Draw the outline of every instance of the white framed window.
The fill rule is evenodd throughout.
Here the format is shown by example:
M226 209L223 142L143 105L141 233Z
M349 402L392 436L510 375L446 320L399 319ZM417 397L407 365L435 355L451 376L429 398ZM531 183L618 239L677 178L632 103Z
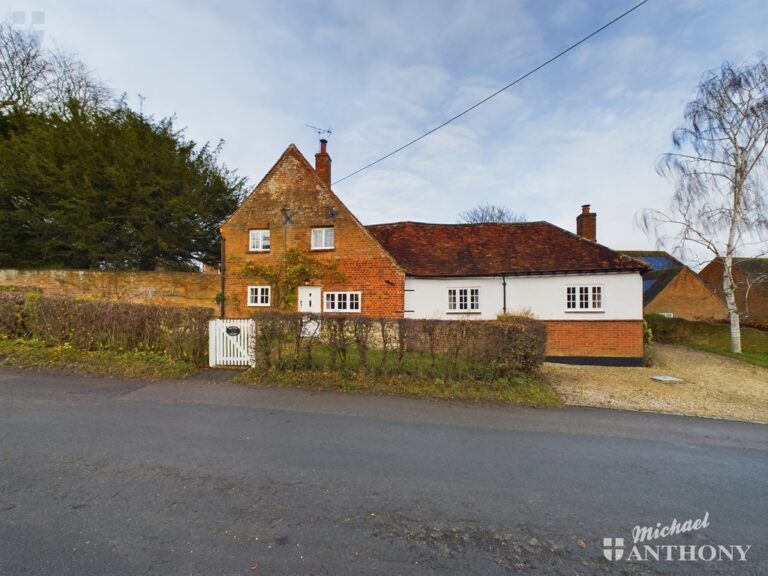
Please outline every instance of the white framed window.
M344 292L324 292L324 311L331 312L342 312L357 313L361 312L361 292L357 291L348 291Z
M448 288L448 312L468 312L479 311L479 288Z
M600 285L580 285L576 286L566 286L566 311L599 311L603 309L603 287Z
M268 252L270 249L270 229L255 229L249 231L249 251L258 252Z
M270 306L271 289L270 286L248 286L248 299L247 306L266 307Z
M311 250L317 250L334 249L335 245L334 228L330 227L326 227L324 228L313 228L311 232Z

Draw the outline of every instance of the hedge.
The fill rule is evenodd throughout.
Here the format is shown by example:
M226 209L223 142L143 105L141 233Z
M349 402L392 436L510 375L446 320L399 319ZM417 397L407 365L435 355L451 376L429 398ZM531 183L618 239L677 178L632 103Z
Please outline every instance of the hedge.
M547 331L541 322L526 318L504 321L385 319L344 315L318 315L279 312L255 313L254 354L257 366L267 369L324 369L346 371L362 371L391 375L414 375L448 379L494 379L533 372L540 366L544 358Z
M10 292L0 292L0 334L10 337L31 337L52 345L65 344L84 350L143 351L161 353L175 359L202 364L206 362L208 347L208 322L212 312L206 308L135 304L106 301L95 301L61 297L48 297L35 293Z

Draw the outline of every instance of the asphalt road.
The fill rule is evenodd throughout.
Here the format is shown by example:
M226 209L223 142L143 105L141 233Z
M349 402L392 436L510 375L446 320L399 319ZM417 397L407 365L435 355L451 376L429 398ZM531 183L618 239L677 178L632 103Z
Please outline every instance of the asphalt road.
M43 374L0 369L0 575L226 575L501 574L525 572L536 574L768 573L768 427L742 423L592 409L542 410L264 388L250 389L220 380L150 383ZM665 543L697 545L751 545L746 562L610 562L602 554L603 537L623 537L630 543L633 526L701 518L708 511L709 527L691 534L666 539Z

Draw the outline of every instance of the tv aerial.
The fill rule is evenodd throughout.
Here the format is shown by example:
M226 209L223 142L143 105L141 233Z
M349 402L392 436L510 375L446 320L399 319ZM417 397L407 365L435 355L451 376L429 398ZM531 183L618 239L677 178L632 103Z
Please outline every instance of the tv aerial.
M323 138L325 136L329 136L333 133L330 127L327 129L320 128L312 125L305 124L306 127L308 127L313 130L317 133L319 138Z

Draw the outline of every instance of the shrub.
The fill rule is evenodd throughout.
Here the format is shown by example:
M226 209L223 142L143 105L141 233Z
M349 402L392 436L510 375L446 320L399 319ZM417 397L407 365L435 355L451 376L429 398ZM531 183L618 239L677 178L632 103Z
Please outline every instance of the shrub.
M0 332L12 337L29 336L51 345L68 344L82 350L144 351L164 354L172 358L202 364L207 357L208 337L208 321L212 313L207 308L181 307L121 303L104 301L90 301L59 297L47 297L36 294L21 296L16 294L0 293Z
M277 312L255 314L254 356L258 365L265 367L325 369L344 372L368 372L387 375L411 375L447 379L493 379L520 374L529 374L537 369L543 362L547 331L541 322L523 317L492 322L460 320L455 321L371 318L345 315L317 315ZM316 332L315 337L309 337L308 328Z

